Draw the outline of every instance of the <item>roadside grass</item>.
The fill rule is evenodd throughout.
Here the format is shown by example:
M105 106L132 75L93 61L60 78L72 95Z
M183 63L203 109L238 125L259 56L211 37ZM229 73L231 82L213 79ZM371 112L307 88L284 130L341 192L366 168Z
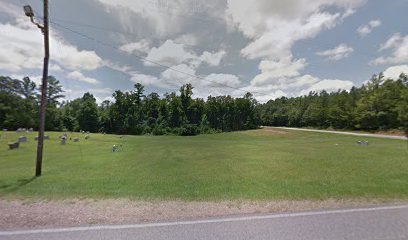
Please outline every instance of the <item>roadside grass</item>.
M186 137L172 136L127 136L92 134L90 140L85 140L83 134L73 132L69 137L79 137L81 142L68 141L66 145L60 145L58 137L61 133L54 132L48 133L50 140L46 140L43 164L43 176L33 179L35 162L36 143L34 139L35 133L2 132L0 140L0 198L39 198L52 199L75 198L124 198L151 200L209 200L213 201L241 199L256 200L270 200L289 199L293 200L314 199L376 198L381 199L408 199L408 147L406 141L341 135L335 134L263 129L259 130ZM14 141L22 134L29 138L28 143L21 143L20 149L8 150L7 142ZM112 144L123 144L122 151L112 152ZM354 143L359 140L369 140L369 146L358 146Z

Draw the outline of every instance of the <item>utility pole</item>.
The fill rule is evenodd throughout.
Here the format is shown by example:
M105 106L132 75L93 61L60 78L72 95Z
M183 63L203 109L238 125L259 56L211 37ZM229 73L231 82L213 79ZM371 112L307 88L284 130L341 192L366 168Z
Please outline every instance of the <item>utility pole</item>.
M37 177L41 176L42 168L43 146L44 140L45 118L47 98L47 85L48 75L49 51L49 30L48 7L48 0L43 0L43 15L44 13L43 25L38 23L34 22L34 13L29 5L25 6L24 5L24 9L26 16L30 17L32 23L34 23L37 27L41 29L44 36L44 52L43 73L41 91L41 100L39 121L38 136L38 140L36 160L36 167L35 176Z

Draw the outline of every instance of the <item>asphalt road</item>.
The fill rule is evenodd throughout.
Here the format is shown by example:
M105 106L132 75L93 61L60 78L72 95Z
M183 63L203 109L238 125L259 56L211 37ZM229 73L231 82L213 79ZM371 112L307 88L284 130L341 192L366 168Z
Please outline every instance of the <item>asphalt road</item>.
M355 240L393 240L408 239L408 204L398 206L390 206L367 208L295 213L218 219L162 223L154 223L130 225L97 226L54 229L44 229L0 232L0 239L15 240L42 239L56 239L60 240L71 239L91 240L114 239L167 239L187 240L198 239L220 239L224 240L233 239L286 239L291 240L298 239L317 240L322 239L335 240L340 239Z
M407 140L407 137L403 136L399 136L387 135L380 134L362 133L351 132L333 131L325 130L309 129L299 128L279 127L265 127L268 128L272 128L283 129L292 130L303 131L314 132L331 133L347 135L352 135L357 136L368 137L385 138L394 139Z

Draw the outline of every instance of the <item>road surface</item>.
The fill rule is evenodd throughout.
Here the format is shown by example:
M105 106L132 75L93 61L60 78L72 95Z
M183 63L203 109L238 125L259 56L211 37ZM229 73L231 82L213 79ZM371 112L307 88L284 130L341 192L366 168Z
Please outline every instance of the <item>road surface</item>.
M397 240L408 239L408 205L401 205L397 206L389 206L366 208L293 213L271 215L202 220L164 223L153 223L130 225L99 226L53 229L31 230L0 232L0 239L14 240L49 239L65 240L70 239L92 240L113 239L152 239L161 240L168 239L187 240L216 239L228 240L233 239L282 239L293 240L297 239L316 240L322 239L335 240L339 239L358 240Z
M331 133L347 135L361 136L366 137L386 138L393 139L407 140L407 137L403 136L397 136L389 135L377 134L363 133L349 132L335 131L323 130L309 129L299 128L279 127L266 127L265 125L265 128L269 128L284 129L288 130L305 131L314 132Z

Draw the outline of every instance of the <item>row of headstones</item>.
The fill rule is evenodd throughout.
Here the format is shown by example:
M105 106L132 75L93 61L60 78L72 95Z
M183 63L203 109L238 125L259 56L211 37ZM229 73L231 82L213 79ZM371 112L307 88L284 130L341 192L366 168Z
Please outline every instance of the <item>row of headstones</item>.
M24 132L33 132L33 128L25 129L27 128L19 128L15 131L19 133ZM3 131L6 130L7 132L7 129L3 129Z
M59 137L61 141L61 143L60 141L61 145L65 145L65 144L68 139L68 135L66 134L61 135L63 136L59 136ZM73 142L79 142L79 138L69 138L69 140L73 140ZM91 138L89 137L91 136L87 135L85 136L85 140L87 140Z
M21 143L29 141L27 140L29 139L25 136L20 136L17 141L13 142L9 142L8 145L10 150L19 148L20 144ZM48 135L44 135L44 140L49 140L49 136ZM36 142L38 139L38 137L35 137Z

